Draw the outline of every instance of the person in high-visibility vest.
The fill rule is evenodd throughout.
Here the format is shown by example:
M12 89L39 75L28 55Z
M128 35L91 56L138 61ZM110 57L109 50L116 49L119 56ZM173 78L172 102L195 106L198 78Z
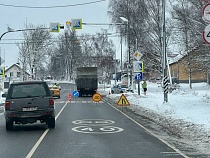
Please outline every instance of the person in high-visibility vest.
M146 95L147 88L147 84L145 80L144 81L142 84L142 87L144 91L144 95Z
M56 87L57 85L57 83L54 83L53 87Z

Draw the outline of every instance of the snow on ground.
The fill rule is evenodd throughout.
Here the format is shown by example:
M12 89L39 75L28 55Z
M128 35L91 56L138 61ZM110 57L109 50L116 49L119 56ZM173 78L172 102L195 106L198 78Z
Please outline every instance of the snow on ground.
M176 137L167 138L165 137L169 141L175 142L177 146L182 146L181 148L193 148L198 152L194 155L205 154L210 157L210 99L210 86L206 83L192 83L192 89L189 88L189 84L179 84L180 88L175 90L168 94L168 102L164 102L164 95L160 84L152 83L148 82L148 90L146 95L143 94L142 88L139 96L136 88L135 93L126 93L125 95L131 105L128 108L135 112L150 118L155 121ZM106 97L112 99L116 104L122 94L109 94L110 88L104 88L108 86L101 86L104 87L98 92L106 95ZM182 150L188 150L184 149Z
M146 95L143 94L142 87L141 91L139 96L136 87L134 93L124 93L127 99L131 105L127 108L132 110L133 112L150 119L158 124L154 127L153 132L160 137L174 145L179 149L184 152L191 157L199 157L204 154L208 157L210 157L210 91L210 86L206 83L192 83L192 89L189 89L189 84L179 84L180 88L168 94L168 102L164 102L164 95L160 84L148 82L148 90ZM104 84L99 86L98 92L104 96L104 95L108 98L117 103L119 99L122 94L109 94L111 85L106 85ZM165 131L160 133L161 129ZM58 83L68 83L66 82L60 82ZM166 136L165 132L169 133Z

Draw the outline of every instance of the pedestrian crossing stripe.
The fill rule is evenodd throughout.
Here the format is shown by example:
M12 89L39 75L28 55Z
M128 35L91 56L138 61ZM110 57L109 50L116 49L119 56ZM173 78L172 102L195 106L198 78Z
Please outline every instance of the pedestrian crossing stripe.
M69 103L80 103L84 104L85 102L85 104L90 103L98 104L99 103L105 103L102 101L97 102L91 101L69 101Z
M67 103L65 102L72 103L83 103L81 104L87 103L85 104L90 103L97 103L93 101L55 101L55 103ZM98 101L100 102L96 102L99 103L105 103L102 101ZM1 110L1 106L0 108Z
M66 103L66 101L55 101L55 103Z
M123 93L118 101L117 105L120 106L130 106L130 104L127 99L125 95Z

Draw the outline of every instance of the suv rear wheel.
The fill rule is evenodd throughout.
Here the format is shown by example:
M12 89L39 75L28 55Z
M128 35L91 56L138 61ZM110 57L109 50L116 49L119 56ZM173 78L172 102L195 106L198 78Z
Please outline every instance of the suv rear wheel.
M6 123L6 130L8 131L13 130L13 121L11 120L7 120Z
M48 123L48 128L55 128L55 118L53 117L49 117L51 118L48 118L47 125Z

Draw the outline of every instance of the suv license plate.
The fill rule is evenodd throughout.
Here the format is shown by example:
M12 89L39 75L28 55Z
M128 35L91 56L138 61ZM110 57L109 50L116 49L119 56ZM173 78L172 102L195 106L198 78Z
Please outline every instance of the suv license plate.
M22 111L36 111L37 109L37 107L31 107L27 108L23 108Z

